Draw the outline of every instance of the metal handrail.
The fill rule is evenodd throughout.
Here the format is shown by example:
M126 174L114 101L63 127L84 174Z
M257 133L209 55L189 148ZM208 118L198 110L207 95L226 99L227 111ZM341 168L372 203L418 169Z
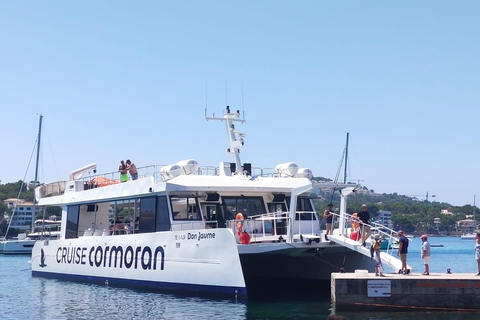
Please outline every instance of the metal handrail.
M289 215L290 213L286 211L278 211L276 212L272 212L249 216L242 220L227 220L227 226L236 233L237 229L234 223L243 223L242 231L246 231L254 239L259 237L282 236L282 240L287 241L286 234L281 234L277 233L277 224L280 219L286 221L286 226L281 226L288 230L293 222L298 221L298 234L301 234L301 221L311 222L311 234L314 234L314 223L319 223L319 221L314 219L315 211L295 211L299 218L292 221ZM260 222L267 221L272 220L272 229L273 233L266 232L264 223L262 223L260 230L255 224L255 222ZM302 213L309 213L312 219L302 220L301 218Z
M370 227L371 234L375 231L384 239L388 239L387 253L392 255L393 250L392 245L394 240L397 240L397 232L379 223L375 222L371 224L367 224L362 222L357 216L356 219L360 225L365 225ZM348 219L345 219L345 226L344 231L349 229L348 225L354 220L353 215L344 212L344 216ZM341 214L333 213L334 217L340 217ZM348 233L341 236L349 237Z

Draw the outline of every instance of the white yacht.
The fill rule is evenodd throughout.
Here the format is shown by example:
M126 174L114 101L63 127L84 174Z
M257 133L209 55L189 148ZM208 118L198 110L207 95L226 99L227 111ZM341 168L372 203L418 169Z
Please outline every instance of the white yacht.
M0 254L31 254L34 245L37 240L48 240L57 239L60 235L60 221L42 220L36 220L34 224L34 230L30 233L22 233L18 234L18 236L11 239L5 239L0 242Z
M476 234L474 233L466 233L461 236L461 240L475 240L476 238Z
M272 286L307 285L317 291L319 282L325 281L325 291L330 289L330 273L360 269L373 270L374 266L368 249L349 239L347 233L346 198L357 186L315 183L312 179L312 172L293 163L280 164L273 170L259 169L240 161L239 149L244 143L245 134L235 129L234 122L244 122L239 112L231 112L228 106L222 118L206 117L207 120L217 120L225 122L230 145L228 151L233 157L233 162L221 162L217 167L200 167L193 158L166 166L151 166L139 168L139 179L121 183L119 172L96 175L97 164L88 165L72 172L68 180L49 183L37 188L36 195L39 205L62 206L61 239L36 242L32 254L32 275L121 286L149 287L166 291L173 290L238 297L245 297L255 290L263 290ZM340 228L326 241L311 199L318 196L320 188L341 188ZM394 260L391 267L398 268Z

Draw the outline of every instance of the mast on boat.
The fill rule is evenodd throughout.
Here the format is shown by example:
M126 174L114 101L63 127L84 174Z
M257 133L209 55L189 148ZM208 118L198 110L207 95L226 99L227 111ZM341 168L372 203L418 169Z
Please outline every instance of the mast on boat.
M244 145L244 137L246 134L242 132L236 130L233 122L238 122L243 123L247 121L243 118L240 118L240 111L238 110L234 113L232 113L229 106L227 106L225 111L223 117L207 117L205 109L205 120L213 120L224 121L226 124L227 133L230 147L227 149L227 153L232 154L235 165L235 172L241 172L242 165L239 154L240 152L240 147Z
M39 120L39 125L37 143L36 161L35 168L35 172L33 184L34 184L33 191L39 185L38 178L38 171L39 161L40 151L41 135L42 125L43 115L40 115ZM36 205L35 190L33 193L33 198L32 202L33 206L32 229L31 227L32 233L34 230L34 224L36 216Z
M344 175L344 179L343 183L346 184L347 173L347 169L348 153L349 134L349 132L348 131L346 137L345 155L345 160Z

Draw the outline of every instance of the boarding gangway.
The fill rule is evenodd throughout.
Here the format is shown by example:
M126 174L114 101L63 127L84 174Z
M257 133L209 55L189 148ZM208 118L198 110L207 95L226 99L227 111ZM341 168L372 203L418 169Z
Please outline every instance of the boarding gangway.
M339 215L335 214L338 218L339 222L339 228L334 230L333 235L328 236L330 240L349 249L357 252L367 257L371 257L370 248L372 239L368 239L365 248L362 244L362 242L351 238L351 234L355 231L351 223L357 218L344 212ZM379 234L380 237L388 241L388 245L386 251L381 251L380 256L383 264L390 266L395 273L402 269L402 264L399 258L393 255L392 243L396 238L397 232L382 225L377 223L374 223L370 226L372 234ZM411 271L411 267L407 265L407 268Z

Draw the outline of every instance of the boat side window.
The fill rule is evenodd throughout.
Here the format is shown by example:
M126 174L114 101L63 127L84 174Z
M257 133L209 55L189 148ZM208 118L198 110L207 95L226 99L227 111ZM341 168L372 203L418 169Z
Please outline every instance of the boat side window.
M79 205L73 205L67 207L67 222L65 236L66 239L71 239L78 238L78 229L79 209Z
M283 212L287 211L285 203L268 203L268 206L269 212L273 213L278 212Z
M295 220L310 220L315 219L315 217L313 207L310 198L299 197L297 198L296 215ZM286 199L288 206L289 207L290 207L290 203L291 199L292 198L288 197Z
M113 217L111 217L111 234L123 234L134 233L138 232L138 219L135 218L138 216L139 199L130 199L128 200L121 200L110 203L109 212L109 217L111 212L113 213Z
M156 222L156 231L169 231L171 227L171 222L169 216L169 212L168 208L167 197L165 196L158 196L157 201Z
M172 210L173 218L175 220L202 220L202 219L196 198L192 197L171 196L170 198Z
M155 223L156 203L157 197L149 197L147 198L141 198L140 202L139 233L146 233L155 232L155 227L156 227Z
M235 219L236 213L242 213L245 218L249 216L259 215L266 213L266 209L262 197L250 197L240 196L238 197L222 197L225 215L225 220L230 220Z

